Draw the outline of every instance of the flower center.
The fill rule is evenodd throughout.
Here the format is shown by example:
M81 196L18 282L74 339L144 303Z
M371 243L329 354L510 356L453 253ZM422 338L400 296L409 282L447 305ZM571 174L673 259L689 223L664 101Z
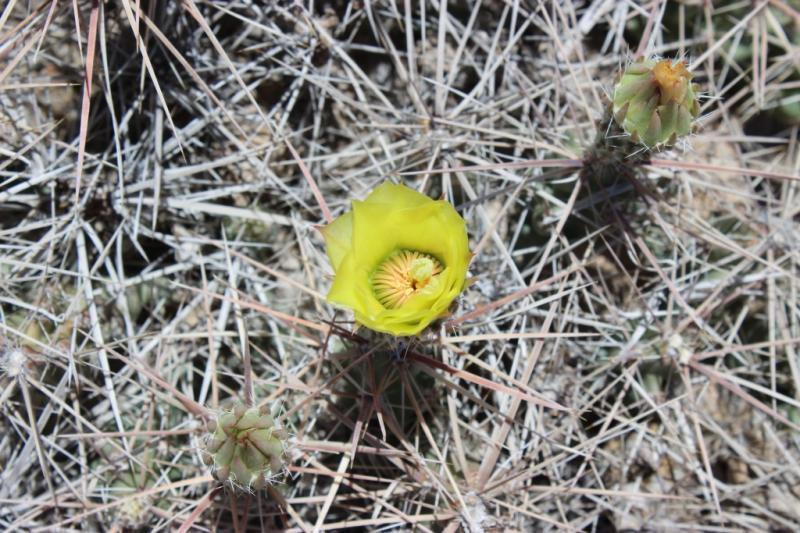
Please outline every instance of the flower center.
M658 62L653 69L654 78L660 90L663 105L669 102L680 102L685 96L688 85L688 81L691 76L687 69L685 61L678 61L673 64L672 61L667 59Z
M442 271L442 267L438 260L427 254L410 250L400 250L387 257L377 268L372 277L372 285L376 296L382 305L389 309L398 308L412 296L422 289L437 275Z

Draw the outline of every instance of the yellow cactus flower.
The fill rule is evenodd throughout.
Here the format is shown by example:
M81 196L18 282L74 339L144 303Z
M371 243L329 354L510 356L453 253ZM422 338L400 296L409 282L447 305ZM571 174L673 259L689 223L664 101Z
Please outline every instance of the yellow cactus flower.
M417 334L437 318L446 314L451 303L464 287L467 269L471 256L465 222L449 202L441 200L436 201L407 187L386 182L374 189L364 201L353 201L351 210L321 229L335 276L327 298L329 302L353 310L357 322L373 330L400 336Z

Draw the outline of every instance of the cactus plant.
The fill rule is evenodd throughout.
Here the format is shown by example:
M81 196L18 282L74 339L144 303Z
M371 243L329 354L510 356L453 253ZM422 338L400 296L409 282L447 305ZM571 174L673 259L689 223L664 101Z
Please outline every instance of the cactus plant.
M213 433L208 443L204 460L213 466L213 476L220 481L230 481L240 486L257 489L263 488L269 477L281 471L284 465L284 444L287 437L286 431L276 426L274 420L266 408L248 407L241 403L236 403L231 410L222 412L209 426Z

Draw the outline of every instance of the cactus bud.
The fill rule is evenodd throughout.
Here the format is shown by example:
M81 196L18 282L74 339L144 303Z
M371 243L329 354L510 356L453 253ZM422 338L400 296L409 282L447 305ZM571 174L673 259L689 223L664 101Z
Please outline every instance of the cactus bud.
M214 428L206 446L205 452L213 465L213 475L220 481L231 481L244 487L261 488L268 482L270 476L279 472L283 467L285 430L275 427L274 421L268 412L254 407L249 408L238 402L233 408L220 414L215 423L208 425Z
M659 60L645 60L637 62L626 69L614 90L613 109L615 119L635 142L642 142L649 147L674 144L678 138L689 134L692 129L692 122L699 113L699 104L696 93L698 87L691 83L692 76L686 68L685 61Z

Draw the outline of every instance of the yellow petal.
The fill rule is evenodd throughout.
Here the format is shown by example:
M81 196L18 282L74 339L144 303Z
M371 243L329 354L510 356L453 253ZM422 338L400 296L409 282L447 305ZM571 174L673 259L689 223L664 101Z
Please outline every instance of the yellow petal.
M359 265L353 254L348 254L342 261L327 296L329 302L373 315L379 314L384 308L377 299L369 281L371 272Z
M353 215L351 211L342 215L320 230L324 238L328 255L334 271L337 271L344 257L350 250L352 246L352 237Z
M375 188L364 201L370 204L383 204L391 206L394 209L401 209L420 206L434 201L427 196L403 185L398 185L387 181Z

